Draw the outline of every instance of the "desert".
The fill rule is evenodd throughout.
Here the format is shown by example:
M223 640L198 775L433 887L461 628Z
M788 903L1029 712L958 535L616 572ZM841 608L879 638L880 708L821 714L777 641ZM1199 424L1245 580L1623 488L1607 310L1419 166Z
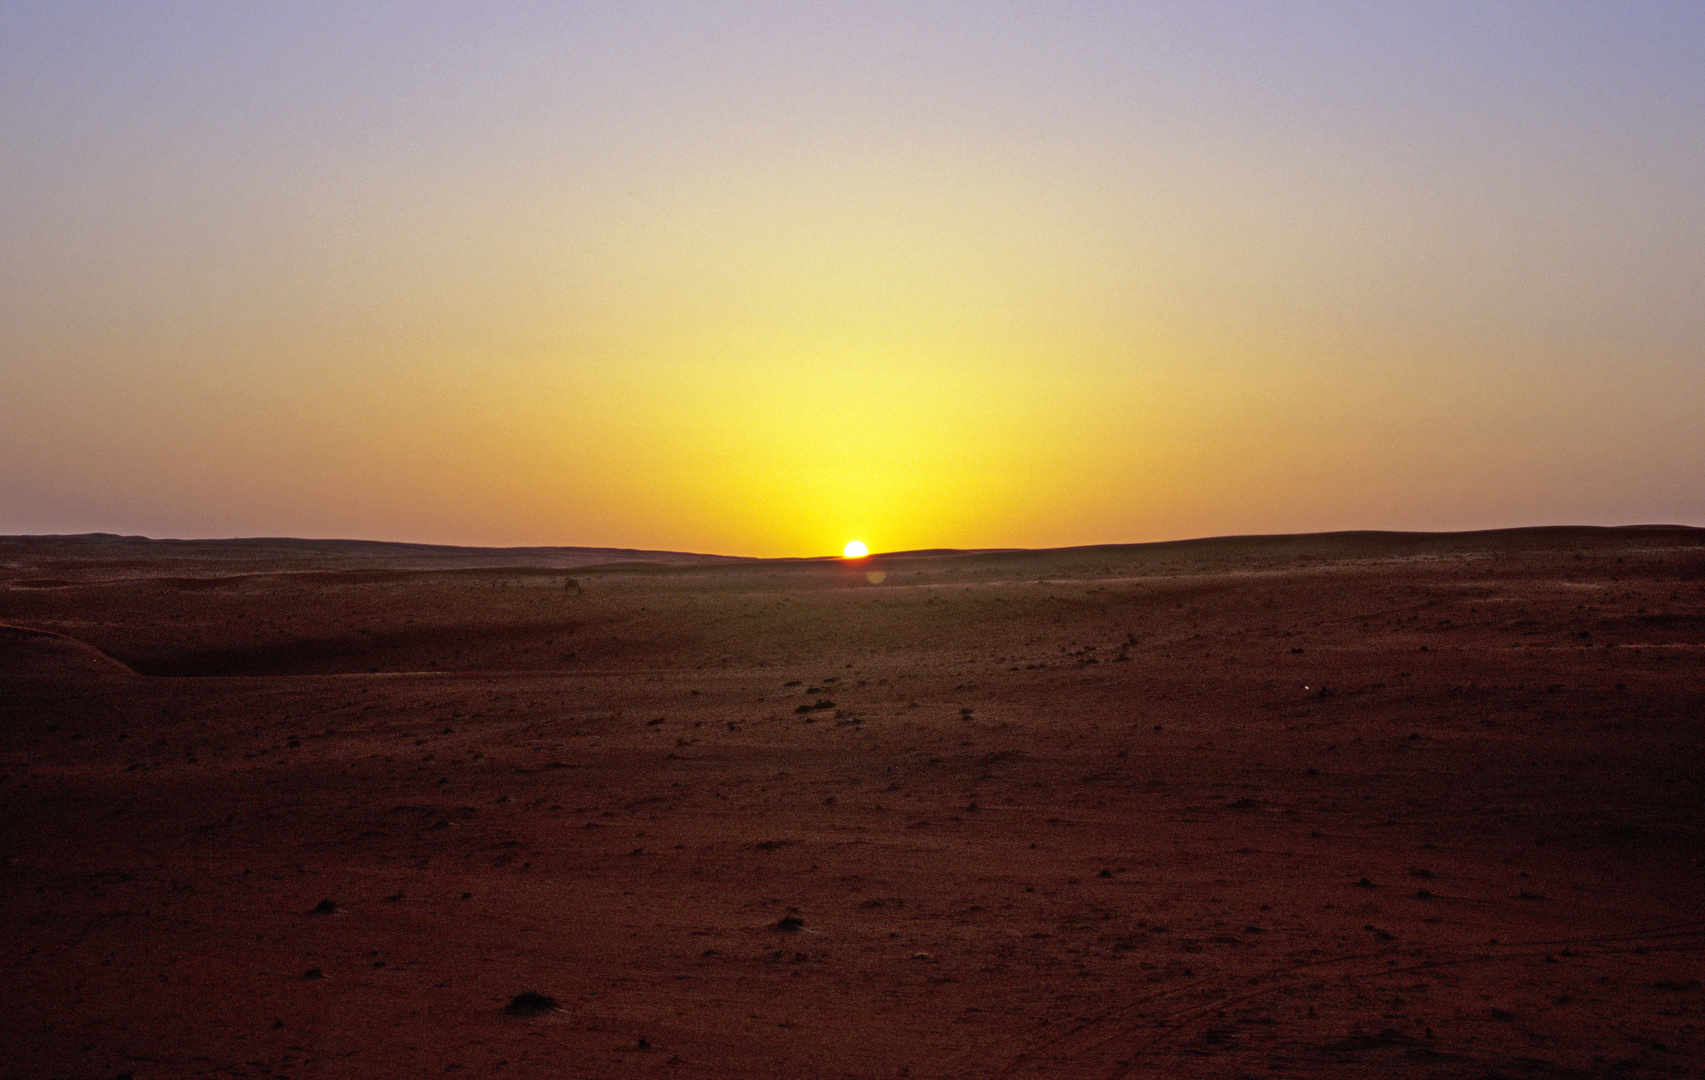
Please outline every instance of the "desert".
M302 540L170 541L104 535L0 538L0 1077L603 1077L1644 1077L1705 1075L1705 754L1705 529L1654 526L1248 537L1046 550L922 551L846 559L746 559L587 548L486 549Z

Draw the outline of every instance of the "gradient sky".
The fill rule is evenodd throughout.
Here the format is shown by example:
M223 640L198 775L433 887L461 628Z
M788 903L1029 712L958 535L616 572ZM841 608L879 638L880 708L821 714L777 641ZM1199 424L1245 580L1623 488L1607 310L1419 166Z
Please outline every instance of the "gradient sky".
M1705 5L1689 2L1037 2L83 3L0 3L0 533L122 532L164 536L302 535L474 544L627 546L756 555L827 555L858 536L875 550L1131 542L1236 533L1705 521Z

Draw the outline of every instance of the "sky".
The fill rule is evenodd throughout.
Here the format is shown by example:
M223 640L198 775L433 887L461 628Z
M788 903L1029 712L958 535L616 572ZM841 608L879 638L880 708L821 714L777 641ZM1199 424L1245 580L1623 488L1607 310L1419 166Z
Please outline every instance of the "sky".
M1056 546L1349 529L1450 530L1553 524L1705 523L1705 5L1688 2L947 2L270 2L0 2L0 534L107 532L173 537L310 536L458 544L617 546L764 556L827 555L858 537L874 550Z

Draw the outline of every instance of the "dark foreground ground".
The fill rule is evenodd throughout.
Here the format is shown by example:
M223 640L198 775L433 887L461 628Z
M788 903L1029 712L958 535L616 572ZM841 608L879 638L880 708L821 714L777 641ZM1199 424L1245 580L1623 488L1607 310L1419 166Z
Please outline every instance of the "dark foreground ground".
M1705 1076L1705 531L1648 529L1269 538L1061 551L877 558L858 568L830 564L591 558L302 545L172 545L112 539L0 539L0 776L0 1077L1256 1077L1638 1077ZM557 1008L517 1017L504 1006L527 990L554 998Z

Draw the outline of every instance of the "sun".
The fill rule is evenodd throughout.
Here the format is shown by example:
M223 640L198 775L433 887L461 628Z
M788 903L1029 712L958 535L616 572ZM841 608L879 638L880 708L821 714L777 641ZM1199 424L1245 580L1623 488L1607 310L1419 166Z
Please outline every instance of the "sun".
M869 554L867 546L864 542L857 540L851 540L844 547L844 557L848 559L862 559Z

